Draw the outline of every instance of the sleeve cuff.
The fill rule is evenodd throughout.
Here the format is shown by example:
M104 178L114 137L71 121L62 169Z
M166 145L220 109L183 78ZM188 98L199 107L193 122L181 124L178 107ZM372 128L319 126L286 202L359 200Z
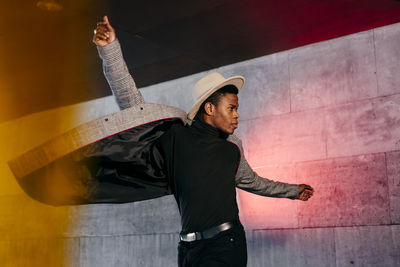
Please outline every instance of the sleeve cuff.
M290 187L291 187L289 191L289 195L288 198L293 199L297 199L298 196L300 191L300 188L298 184L291 184Z
M101 59L106 62L111 62L114 60L113 59L117 58L122 55L120 44L118 40L118 38L111 43L104 46L97 46L98 53Z

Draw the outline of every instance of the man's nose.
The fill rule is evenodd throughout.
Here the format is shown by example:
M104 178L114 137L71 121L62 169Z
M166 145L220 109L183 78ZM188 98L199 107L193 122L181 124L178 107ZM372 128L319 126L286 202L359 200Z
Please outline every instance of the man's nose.
M234 114L235 118L239 119L237 118L239 118L239 114L237 110L235 110Z

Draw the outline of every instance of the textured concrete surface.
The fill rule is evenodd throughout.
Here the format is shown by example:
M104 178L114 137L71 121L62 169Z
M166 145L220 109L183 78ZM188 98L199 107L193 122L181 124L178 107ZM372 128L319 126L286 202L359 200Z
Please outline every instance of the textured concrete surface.
M379 28L374 30L374 35L376 51L376 60L378 79L378 86L379 95L388 95L396 93L400 93L400 74L399 76L400 68L400 52L398 48L398 44L400 43L400 29L399 24L395 24L384 27Z
M74 226L74 221L69 221L69 207L54 207L42 204L29 198L28 196L20 194L22 195L2 196L0 198L0 234L2 240L30 239L37 238L46 238L61 237L66 233L68 228Z
M267 117L241 122L239 127L242 127L241 132L244 144L248 152L248 161L252 167L259 167L275 163L281 163L321 159L326 157L325 138L324 131L325 119L321 112L307 111Z
M80 238L63 238L64 246L64 261L65 265L63 266L71 266L75 267L76 266L80 266L81 251L80 250Z
M80 247L79 266L84 267L112 266L119 267L144 266L176 266L177 258L177 254L178 234L158 234L156 235L135 235L113 236L108 236L88 237L80 238Z
M238 75L244 76L246 80L245 85L239 95L239 120L245 120L263 117L269 115L276 115L290 112L290 98L289 83L288 60L288 52L284 52L247 61L218 68L217 71L227 77Z
M276 267L299 266L320 266L328 267L341 266L335 264L335 253L334 232L333 228L322 228L318 229L284 230L261 230L247 233L248 249L248 267L259 267L272 266Z
M381 97L371 100L367 100L344 105L332 108L326 110L327 153L328 157L347 156L352 155L381 152L396 150L400 150L400 94L385 97Z
M100 204L94 205L78 206L71 208L71 221L76 222L75 226L70 228L67 236L125 235L134 234L172 233L180 232L180 218L178 209L175 200L172 196L166 196L160 198L132 203L122 204Z
M4 196L0 197L0 233L3 239L34 238L49 236L55 236L59 237L63 236L70 237L106 235L152 234L153 233L176 233L180 231L180 218L174 198L170 196L140 202L124 204L107 204L89 205L70 207L56 207L45 205L31 199L25 195L17 195L13 196Z
M335 105L373 97L377 95L377 87L373 35L372 30L360 33L292 50L289 55L291 98L291 103L292 111Z
M312 185L316 191L314 195L308 202L299 202L299 227L329 227L336 226L369 225L390 224L388 189L386 173L385 155L382 153L343 158L338 158L299 164L296 168L296 176L304 178L305 183Z
M392 235L392 240L394 241L394 245L393 247L394 251L394 255L398 261L400 256L399 250L400 252L400 225L391 225Z
M264 116L267 114L280 114L290 112L289 74L288 69L287 52L280 53L222 67L182 78L143 88L140 88L146 102L176 106L188 112L195 101L191 90L197 81L209 73L216 71L220 72L224 77L228 77L236 75L244 76L246 80L245 85L239 96L239 105L243 107L239 109L240 120L246 120Z
M400 151L396 151L394 152L390 152L386 153L387 172L388 180L389 191L390 205L391 223L396 224L400 224Z
M398 240L394 239L398 236L398 226L367 226L365 227L353 227L335 228L335 234L336 266L358 266L362 267L373 266L400 266L400 254L398 248Z
M31 267L52 266L80 266L76 256L79 248L79 239L69 239L53 238L49 239L41 238L36 239L25 239L9 241L0 240L0 266L5 267L22 267L27 266Z

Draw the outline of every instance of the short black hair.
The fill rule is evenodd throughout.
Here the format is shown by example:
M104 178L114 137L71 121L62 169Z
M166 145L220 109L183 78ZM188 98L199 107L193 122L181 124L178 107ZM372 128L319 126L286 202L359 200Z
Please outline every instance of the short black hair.
M227 93L238 94L239 91L236 86L232 85L227 85L219 89L207 98L201 105L198 112L198 115L201 115L205 113L205 104L208 102L212 103L213 105L217 106L219 101L221 97Z

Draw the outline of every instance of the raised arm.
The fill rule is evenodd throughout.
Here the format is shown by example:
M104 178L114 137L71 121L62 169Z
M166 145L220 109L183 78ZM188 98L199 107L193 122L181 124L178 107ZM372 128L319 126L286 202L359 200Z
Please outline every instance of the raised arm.
M130 74L123 57L120 45L116 36L115 30L113 28L110 24L107 16L104 16L102 21L97 23L97 26L94 32L93 41L97 46L98 52L100 57L103 61L103 71L111 89L121 110L127 108L144 103L143 98L134 81Z
M291 184L270 180L259 176L256 172L252 170L244 156L242 144L240 139L234 135L230 135L228 140L238 145L240 149L242 154L238 172L236 176L236 187L255 194L264 196L281 198L298 199L306 201L312 196L313 192L312 187L307 185L301 184Z

